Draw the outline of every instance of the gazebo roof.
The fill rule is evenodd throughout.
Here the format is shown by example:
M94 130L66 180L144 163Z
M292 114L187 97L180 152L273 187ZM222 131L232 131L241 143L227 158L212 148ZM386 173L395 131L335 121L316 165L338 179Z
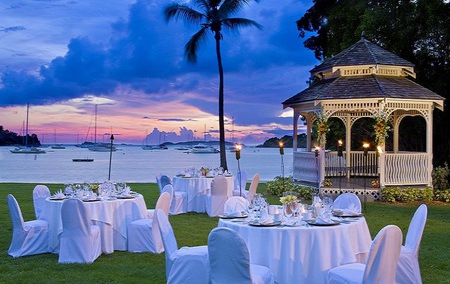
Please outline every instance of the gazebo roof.
M321 80L317 83L283 102L283 105L286 107L293 104L316 100L339 99L377 98L413 99L430 100L443 100L444 98L424 87L404 77L383 76L375 75L367 76L344 76Z
M311 73L315 73L330 69L333 67L344 66L373 65L386 65L410 67L414 67L414 65L408 61L372 43L363 37L362 39L333 57L327 60L318 66L317 66L310 71Z

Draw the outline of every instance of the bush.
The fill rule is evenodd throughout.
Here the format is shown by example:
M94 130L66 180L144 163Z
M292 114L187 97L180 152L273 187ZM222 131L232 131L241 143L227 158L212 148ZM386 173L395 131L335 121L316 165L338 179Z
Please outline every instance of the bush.
M284 177L278 176L272 181L270 181L266 183L266 187L268 192L273 195L280 196L282 196L283 192L288 191L298 192L299 197L309 200L312 198L312 195L314 188L297 185L292 182L292 177Z
M445 189L447 190L443 190L435 191L435 196L434 194L435 200L444 202L449 203L450 201L450 189Z
M437 167L433 169L432 174L432 181L434 190L437 191L445 190L449 189L449 184L448 179L450 172L447 162L446 164L445 162L444 167Z
M414 188L408 187L404 188L400 187L385 187L380 190L381 196L382 201L387 202L402 202L407 203L417 201L424 201L428 202L433 200L433 196L434 196L432 188L428 187L424 188Z

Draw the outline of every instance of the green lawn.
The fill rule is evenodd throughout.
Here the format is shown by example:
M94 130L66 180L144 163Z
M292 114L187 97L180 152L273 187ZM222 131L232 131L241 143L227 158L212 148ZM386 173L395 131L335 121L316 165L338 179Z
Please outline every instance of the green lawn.
M13 281L17 283L70 283L92 282L99 283L165 283L165 259L164 254L157 255L149 253L138 254L125 252L115 252L109 255L101 255L92 265L70 264L57 264L58 256L51 254L32 256L15 259L9 256L7 252L11 240L12 226L6 200L7 194L12 193L18 201L25 221L34 219L34 212L32 200L32 190L36 184L22 184L0 183L0 283L8 283ZM428 204L428 218L420 249L420 261L423 283L450 283L450 206L442 204ZM174 230L179 246L186 246L205 245L210 230L217 226L218 218L209 218L206 214L189 213L169 217ZM419 204L407 205L376 202L367 204L367 211L365 215L373 237L385 225L392 224L399 225L405 236L411 218ZM133 190L143 194L149 208L153 208L159 193L156 184L130 184ZM59 184L48 184L52 193L61 188ZM268 201L272 204L278 203L278 197L268 195ZM263 192L265 188L265 184L260 184L258 191Z

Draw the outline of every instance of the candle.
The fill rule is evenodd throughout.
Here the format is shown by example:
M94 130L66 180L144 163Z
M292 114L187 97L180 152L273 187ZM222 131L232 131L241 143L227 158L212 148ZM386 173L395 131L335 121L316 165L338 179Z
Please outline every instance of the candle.
M284 146L282 142L279 142L279 147L280 155L284 155Z
M318 157L319 155L319 151L320 147L318 146L316 146L315 149L315 157Z
M368 154L368 149L370 145L369 143L365 142L363 142L364 156L367 156Z
M338 140L338 156L341 157L343 156L343 144L342 140Z

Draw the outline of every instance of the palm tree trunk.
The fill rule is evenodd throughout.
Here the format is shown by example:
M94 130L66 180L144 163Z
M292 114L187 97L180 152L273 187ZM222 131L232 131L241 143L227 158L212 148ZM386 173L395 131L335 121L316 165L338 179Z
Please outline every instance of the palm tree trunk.
M226 158L225 137L224 113L224 79L223 68L221 59L220 42L221 36L219 32L216 32L215 36L216 44L216 51L218 64L219 74L219 124L220 146L220 165L224 170L228 170Z

